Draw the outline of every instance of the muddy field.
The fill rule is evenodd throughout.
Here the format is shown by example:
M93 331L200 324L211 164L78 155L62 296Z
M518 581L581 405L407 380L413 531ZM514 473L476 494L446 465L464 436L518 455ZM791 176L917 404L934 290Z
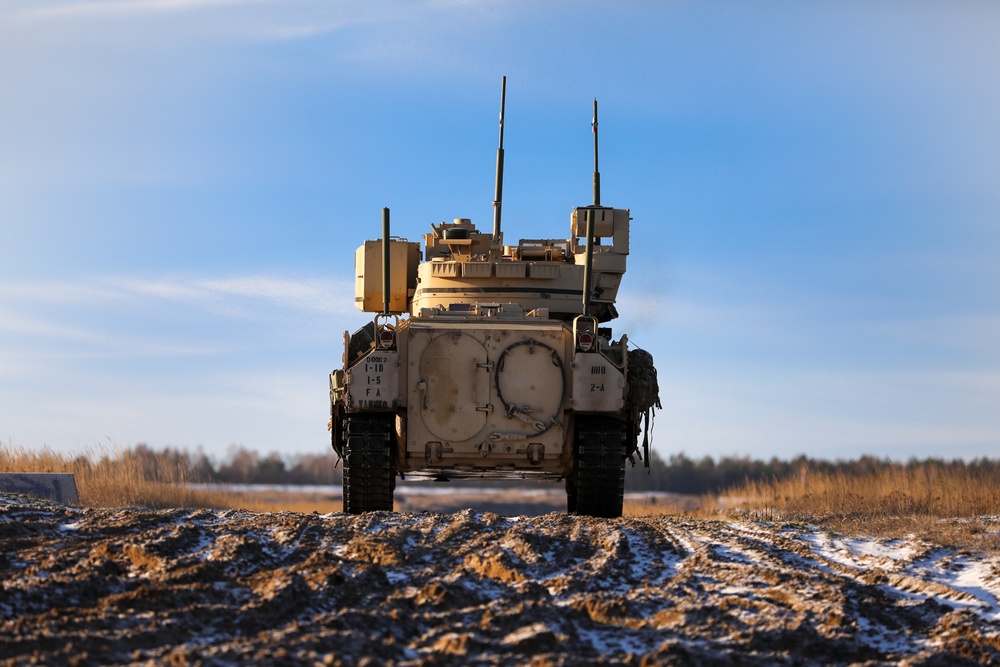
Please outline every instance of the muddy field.
M952 551L914 540L884 542L841 538L805 525L703 522L666 516L600 520L558 514L513 518L485 512L374 514L360 516L196 510L90 510L0 495L0 664L332 664L336 665L831 664L894 664L939 665L1000 663L1000 557Z

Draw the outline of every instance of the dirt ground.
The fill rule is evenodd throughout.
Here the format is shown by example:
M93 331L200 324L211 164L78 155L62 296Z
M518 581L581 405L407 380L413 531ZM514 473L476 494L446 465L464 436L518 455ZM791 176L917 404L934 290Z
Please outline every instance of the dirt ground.
M658 665L891 664L924 665L1000 664L1000 557L948 550L913 539L889 541L847 539L801 524L708 522L663 515L602 520L552 513L531 517L506 517L485 511L373 513L361 516L202 510L82 509L0 494L0 664L349 665Z

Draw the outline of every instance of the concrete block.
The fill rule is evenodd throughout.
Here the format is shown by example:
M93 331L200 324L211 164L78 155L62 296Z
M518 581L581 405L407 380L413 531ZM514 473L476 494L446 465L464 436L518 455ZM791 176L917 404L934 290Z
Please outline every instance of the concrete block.
M69 504L79 503L79 497L74 474L70 473L0 473L0 492L9 492L23 494Z

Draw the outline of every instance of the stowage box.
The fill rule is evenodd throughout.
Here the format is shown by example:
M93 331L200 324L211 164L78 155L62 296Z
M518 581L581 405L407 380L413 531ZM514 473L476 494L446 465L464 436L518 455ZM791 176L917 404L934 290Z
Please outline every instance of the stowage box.
M390 312L398 314L407 312L409 308L408 298L414 294L417 280L417 269L420 259L419 243L402 240L389 239L390 279ZM382 275L382 240L367 241L357 249L355 259L356 279L355 304L363 312L383 312Z

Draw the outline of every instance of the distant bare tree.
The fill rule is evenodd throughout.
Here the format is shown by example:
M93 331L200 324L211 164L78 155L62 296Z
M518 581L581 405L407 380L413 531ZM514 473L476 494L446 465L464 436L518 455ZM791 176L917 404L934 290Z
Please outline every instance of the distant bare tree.
M244 484L251 483L256 475L258 467L258 454L243 447L233 445L229 450L229 459L220 465L218 472L218 479L223 482Z
M339 485L342 481L340 469L337 465L336 455L332 451L319 455L312 454L299 456L293 459L292 466L289 471L289 483L296 484Z
M257 468L252 478L252 483L265 484L288 484L288 476L285 464L278 452L271 452L267 457L257 460Z

